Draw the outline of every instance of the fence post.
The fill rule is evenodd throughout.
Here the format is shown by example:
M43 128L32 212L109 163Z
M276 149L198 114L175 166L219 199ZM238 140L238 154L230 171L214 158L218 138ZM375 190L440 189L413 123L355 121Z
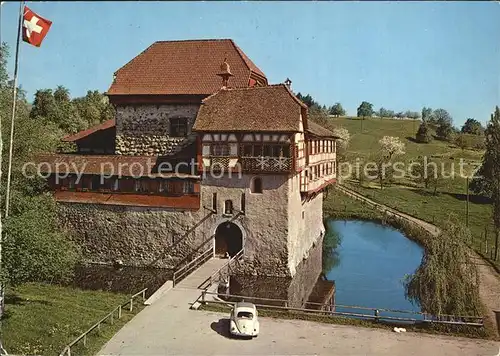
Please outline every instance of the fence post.
M145 288L142 292L142 296L143 302L146 300L145 296L146 290Z
M206 298L205 300L206 296L206 290L202 290L202 304L205 304L206 302Z
M118 318L121 319L122 313L122 309L121 305L119 305L118 310Z
M83 345L86 346L87 336L87 334L85 334L83 338Z
M131 313L133 309L133 300L131 297L130 302L130 308L129 309Z
M71 356L71 351L70 346L68 346L67 351L67 355L70 356Z

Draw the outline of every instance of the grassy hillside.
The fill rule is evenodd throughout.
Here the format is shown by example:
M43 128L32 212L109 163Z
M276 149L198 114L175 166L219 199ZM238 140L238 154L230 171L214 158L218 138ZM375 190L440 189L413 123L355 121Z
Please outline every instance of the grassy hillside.
M452 157L455 159L463 158L473 160L481 160L482 152L474 150L462 150L447 142L435 140L428 144L420 144L413 141L416 132L420 124L420 121L414 120L386 119L369 119L361 120L357 118L349 117L342 117L340 118L331 118L331 122L332 126L341 126L349 130L351 136L351 140L349 148L349 157L354 158L357 156L368 156L373 150L378 148L378 141L384 136L392 136L399 137L406 145L406 158L415 158L422 155L435 156L446 158ZM363 127L361 132L361 124Z
M361 132L361 120L354 118L331 118L331 126L336 127L341 126L349 130L351 139L346 155L346 159L351 162L355 162L356 158L365 159L379 150L379 140L384 136L397 136L406 144L405 155L396 159L405 162L410 161L420 156L426 156L444 167L446 172L451 172L453 165L457 175L453 178L442 179L438 186L437 195L433 194L433 189L427 189L408 178L397 180L391 185L382 189L376 181L359 183L356 179L348 179L344 181L350 187L375 200L438 225L442 225L450 213L460 217L466 223L466 198L467 186L465 178L458 176L460 158L470 165L465 167L466 172L472 171L474 164L480 164L483 152L478 150L468 149L463 150L447 142L435 140L428 144L416 143L413 139L420 122L411 120L373 119L367 119L363 121L363 128ZM491 248L494 244L494 233L491 218L491 204L482 198L471 194L469 206L469 226L474 236L474 240L470 242L476 250L489 258L491 253ZM475 137L470 139L479 139Z

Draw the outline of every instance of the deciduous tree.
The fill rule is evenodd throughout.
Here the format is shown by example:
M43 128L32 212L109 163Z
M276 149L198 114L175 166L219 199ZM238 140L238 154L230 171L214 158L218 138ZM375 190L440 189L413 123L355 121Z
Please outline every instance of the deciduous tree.
M469 250L466 242L470 240L470 231L456 218L450 217L443 225L440 235L425 240L426 250L422 259L422 263L414 274L405 278L405 295L413 303L421 306L423 312L435 315L445 314L452 315L481 315L481 309L479 295L479 282L476 264L471 260Z
M364 118L368 117L372 117L374 113L373 108L373 104L370 103L366 101L363 101L360 105L357 110L357 116L360 117Z
M432 108L423 107L422 109L421 116L423 121L430 120L431 116L433 111Z
M345 116L346 112L344 108L342 107L341 103L337 102L330 108L329 113L329 114L334 116L337 117L341 116Z
M78 258L78 250L68 237L57 227L55 215L54 202L51 196L44 193L45 183L40 179L27 179L22 173L21 169L24 163L32 161L39 152L50 152L54 150L63 133L53 122L31 118L29 114L29 105L21 90L17 104L15 134L14 138L10 214L8 218L3 221L5 229L2 255L1 278L8 283L15 284L27 281L49 281L66 278L72 273L75 263ZM0 117L5 118L10 117L10 112L12 105L12 93L7 86L0 87ZM10 120L2 120L2 139L4 148L9 146L10 140ZM38 108L43 108L50 112L55 101L53 95L42 97L49 100ZM3 149L2 158L2 171L7 173L8 155L8 150ZM5 197L5 177L0 188L0 195ZM59 99L64 98L62 91L58 91ZM0 71L5 71L3 60ZM3 199L0 209L4 208L5 201ZM2 58L6 56L4 51Z
M395 156L404 154L405 152L405 144L401 141L399 137L385 136L380 140L379 139L379 143L381 150L381 152L390 159L391 159Z

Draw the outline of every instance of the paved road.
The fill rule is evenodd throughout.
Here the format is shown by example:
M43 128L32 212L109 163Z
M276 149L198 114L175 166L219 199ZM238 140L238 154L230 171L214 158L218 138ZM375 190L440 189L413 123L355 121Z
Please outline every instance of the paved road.
M98 355L371 355L399 355L482 356L498 355L499 346L496 342L412 333L398 334L387 330L342 326L295 320L290 321L267 318L261 318L261 334L253 340L242 340L229 338L226 315L212 312L188 310L187 305L180 306L182 313L173 306L154 304L145 309L128 324L101 351ZM189 318L189 322L178 319L182 314L182 318Z
M103 348L98 355L401 355L484 356L496 355L499 347L496 343L489 341L410 333L400 334L385 330L333 325L296 320L281 320L261 317L261 335L253 340L236 340L228 337L228 327L226 314L189 310L190 305L201 293L196 287L215 270L222 266L225 261L213 259L164 295L153 304L145 308L120 330Z

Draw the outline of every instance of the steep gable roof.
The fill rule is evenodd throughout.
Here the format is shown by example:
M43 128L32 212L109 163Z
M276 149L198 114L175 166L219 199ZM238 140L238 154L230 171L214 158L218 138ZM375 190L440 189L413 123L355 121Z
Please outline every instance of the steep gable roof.
M284 84L261 87L238 89L223 89L203 100L193 127L194 131L267 131L300 132L300 116L307 108Z
M228 82L230 87L248 87L251 74L261 77L263 82L267 85L267 80L264 73L254 64L231 39L214 39L209 40L161 41L154 43L140 54L122 67L115 74L115 78L107 93L109 95L127 95L209 95L221 88L222 80L217 74L220 70L220 65L226 57L233 75Z

